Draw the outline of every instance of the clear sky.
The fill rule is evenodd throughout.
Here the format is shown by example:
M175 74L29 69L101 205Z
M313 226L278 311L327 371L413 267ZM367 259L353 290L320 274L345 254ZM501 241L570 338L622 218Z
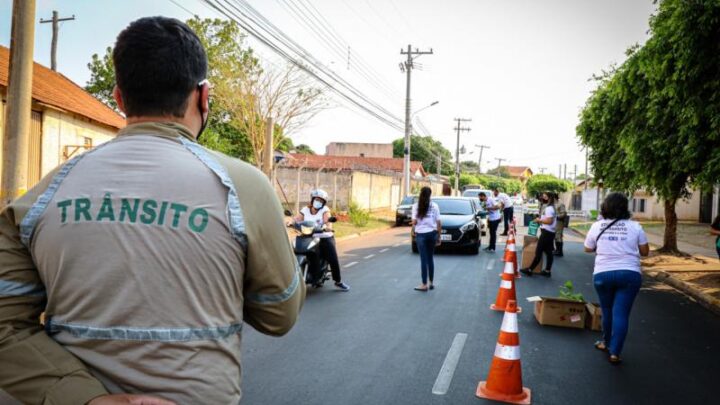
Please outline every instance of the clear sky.
M256 0L248 0L254 7L319 59L395 115L404 118L405 78L397 66L403 59L399 50L409 44L422 49L433 48L435 54L419 57L422 70L412 71L412 110L417 110L437 100L439 104L418 114L427 130L454 153L456 140L453 129L455 117L471 118L471 132L462 134L461 142L470 152L476 144L490 145L483 155L483 166L496 166L495 157L509 159L510 165L529 165L535 170L544 167L557 174L559 164L567 164L569 173L574 164L583 171L584 157L575 137L578 114L595 84L587 79L613 63L623 62L626 47L647 39L648 19L655 9L651 0ZM93 53L102 53L129 22L142 16L165 15L187 20L190 14L169 0L37 0L37 19L51 17L53 10L59 10L61 18L74 14L78 19L61 24L58 51L58 70L83 86L90 76L87 66ZM359 142L391 142L403 133L336 101L332 110L323 112L293 136L295 143L306 143L322 154L326 144L332 141ZM350 48L350 70L347 69L347 56L333 53L290 12L310 3L317 9ZM50 66L51 24L37 24L35 35L35 61ZM9 45L12 0L0 0L0 45ZM203 17L220 16L198 0L174 0L188 10ZM357 59L372 68L386 85L381 90L358 74ZM270 66L283 64L280 58L251 38L249 43ZM476 151L462 160L478 160Z

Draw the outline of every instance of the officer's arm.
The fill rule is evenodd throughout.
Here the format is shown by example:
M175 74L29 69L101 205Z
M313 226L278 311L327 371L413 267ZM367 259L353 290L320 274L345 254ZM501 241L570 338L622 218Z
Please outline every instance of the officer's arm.
M254 168L244 165L231 171L234 184L243 186L237 190L245 223L247 240L247 253L244 284L244 320L262 333L277 336L287 333L295 323L304 300L305 292L305 284L299 272L296 257L288 239L283 223L282 208L279 201L266 177Z
M40 324L40 316L44 309L46 301L45 290L28 249L21 243L18 226L21 217L16 218L16 212L24 212L34 198L32 191L0 213L0 387L23 403L34 404L74 405L83 404L96 397L107 393L102 384L90 374L82 362L47 335Z

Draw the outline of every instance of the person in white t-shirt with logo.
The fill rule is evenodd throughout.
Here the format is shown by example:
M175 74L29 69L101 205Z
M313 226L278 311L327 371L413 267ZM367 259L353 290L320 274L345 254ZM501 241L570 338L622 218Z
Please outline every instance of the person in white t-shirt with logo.
M320 225L325 225L327 229L331 230L330 215L330 210L326 205L329 197L327 192L321 189L316 189L311 192L311 200L309 205L300 209L300 215L295 220L299 223L305 221L313 221ZM337 254L334 237L320 238L320 250L322 255L326 259L330 266L333 279L337 288L343 291L349 291L351 287L341 281L340 266Z
M603 340L594 343L597 349L608 352L610 362L614 364L620 363L620 356L628 330L629 316L635 298L640 289L642 281L640 257L649 255L648 240L639 222L630 220L631 215L628 208L628 198L620 193L610 193L601 205L602 219L594 223L588 233L584 244L586 252L596 253L593 281L602 308Z
M520 272L529 276L533 275L532 270L541 262L543 253L546 255L546 268L541 270L540 274L547 277L551 277L551 272L553 261L554 242L557 222L557 217L554 205L555 203L554 193L546 192L541 195L542 206L541 216L533 220L540 224L541 232L536 248L534 258L530 266L526 268L520 269Z
M500 191L498 187L493 188L493 194L496 200L502 203L502 209L503 223L504 227L503 232L500 236L508 236L509 229L509 225L513 219L514 213L513 202L511 198L505 193Z
M488 247L483 250L488 252L495 252L496 248L497 230L501 221L501 205L499 200L492 196L487 195L484 193L480 193L478 197L481 203L485 208L487 212L488 225L489 231L489 242Z

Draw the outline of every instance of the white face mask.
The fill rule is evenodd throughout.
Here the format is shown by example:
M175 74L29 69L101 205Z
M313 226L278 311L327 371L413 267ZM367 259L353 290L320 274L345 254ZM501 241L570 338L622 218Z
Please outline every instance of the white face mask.
M319 200L314 200L313 203L313 207L318 210L324 207L324 203Z

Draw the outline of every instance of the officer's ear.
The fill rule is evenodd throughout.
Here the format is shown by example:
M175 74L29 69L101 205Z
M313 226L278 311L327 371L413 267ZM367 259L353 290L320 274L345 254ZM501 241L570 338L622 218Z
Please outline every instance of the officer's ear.
M126 115L127 115L122 97L122 94L120 90L116 84L113 89L113 97L117 104L119 110L125 114Z
M204 80L199 86L199 103L200 109L204 120L209 112L209 94L211 86L208 80Z

